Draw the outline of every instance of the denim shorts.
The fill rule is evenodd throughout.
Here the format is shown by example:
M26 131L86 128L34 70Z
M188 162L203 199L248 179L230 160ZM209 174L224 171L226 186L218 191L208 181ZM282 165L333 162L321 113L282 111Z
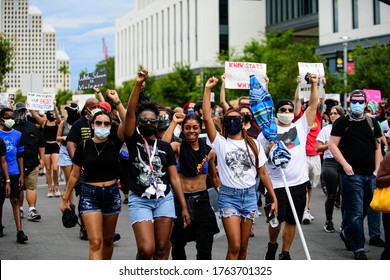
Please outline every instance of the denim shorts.
M132 225L138 222L145 221L150 221L154 222L154 218L161 217L176 218L175 211L174 200L173 195L171 190L165 197L161 197L158 199L149 199L145 197L141 197L132 192L129 193L129 198L128 207L129 211L130 221Z
M218 202L220 218L228 218L232 216L238 216L254 220L258 215L257 199L256 190L255 186L243 189L234 188L222 185L220 188Z
M121 198L119 190L117 183L114 183L113 185L105 187L96 186L84 183L82 186L81 191L79 206L79 210L80 214L83 214L91 212L102 212L103 215L118 215L121 211Z
M68 153L66 146L62 145L60 147L60 151L58 165L61 166L72 166L72 161Z

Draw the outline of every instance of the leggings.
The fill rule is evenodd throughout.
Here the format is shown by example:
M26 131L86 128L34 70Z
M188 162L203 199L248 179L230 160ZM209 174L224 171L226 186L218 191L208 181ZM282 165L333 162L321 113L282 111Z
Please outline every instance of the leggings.
M328 158L323 161L322 170L321 174L326 186L327 192L327 198L325 202L325 212L327 221L332 221L334 205L335 200L337 197L337 190L339 182L339 163L333 158Z

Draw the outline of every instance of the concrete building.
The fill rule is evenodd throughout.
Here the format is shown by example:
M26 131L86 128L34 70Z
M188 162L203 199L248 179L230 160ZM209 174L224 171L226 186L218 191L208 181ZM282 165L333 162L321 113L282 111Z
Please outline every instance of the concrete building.
M120 86L123 82L134 79L140 65L149 70L153 75L158 76L166 74L173 70L175 63L189 64L192 69L199 70L206 67L216 67L222 66L216 62L219 51L233 51L240 54L243 46L253 38L259 38L259 32L265 30L266 19L265 14L265 1L210 0L137 0L135 10L116 21L115 49L115 78L116 86Z
M70 89L70 79L69 74L64 75L58 71L60 65L65 63L70 71L70 60L64 51L57 51L56 44L56 30L50 25L42 24L42 14L38 7L29 5L29 0L0 0L1 4L1 17L0 32L8 38L12 39L16 56L13 61L13 71L7 75L6 80L8 93L14 93L18 90L22 89L26 91L32 90L47 93L54 93L63 88Z

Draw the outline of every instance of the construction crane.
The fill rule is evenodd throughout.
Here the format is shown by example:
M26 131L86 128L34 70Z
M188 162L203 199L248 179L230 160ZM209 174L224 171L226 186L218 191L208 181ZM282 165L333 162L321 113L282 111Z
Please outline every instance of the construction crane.
M104 56L106 60L109 58L108 52L108 48L105 41L105 39L103 36L102 40L103 46L103 50Z

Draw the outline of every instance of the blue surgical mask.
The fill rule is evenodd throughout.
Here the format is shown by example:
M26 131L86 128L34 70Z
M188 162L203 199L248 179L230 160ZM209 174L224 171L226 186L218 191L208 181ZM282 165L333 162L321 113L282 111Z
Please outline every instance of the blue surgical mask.
M110 128L108 127L96 127L95 126L94 131L95 136L102 140L107 138L109 136L110 132Z
M355 103L357 104L351 104L351 110L353 114L358 115L359 115L364 112L365 105L363 104Z

